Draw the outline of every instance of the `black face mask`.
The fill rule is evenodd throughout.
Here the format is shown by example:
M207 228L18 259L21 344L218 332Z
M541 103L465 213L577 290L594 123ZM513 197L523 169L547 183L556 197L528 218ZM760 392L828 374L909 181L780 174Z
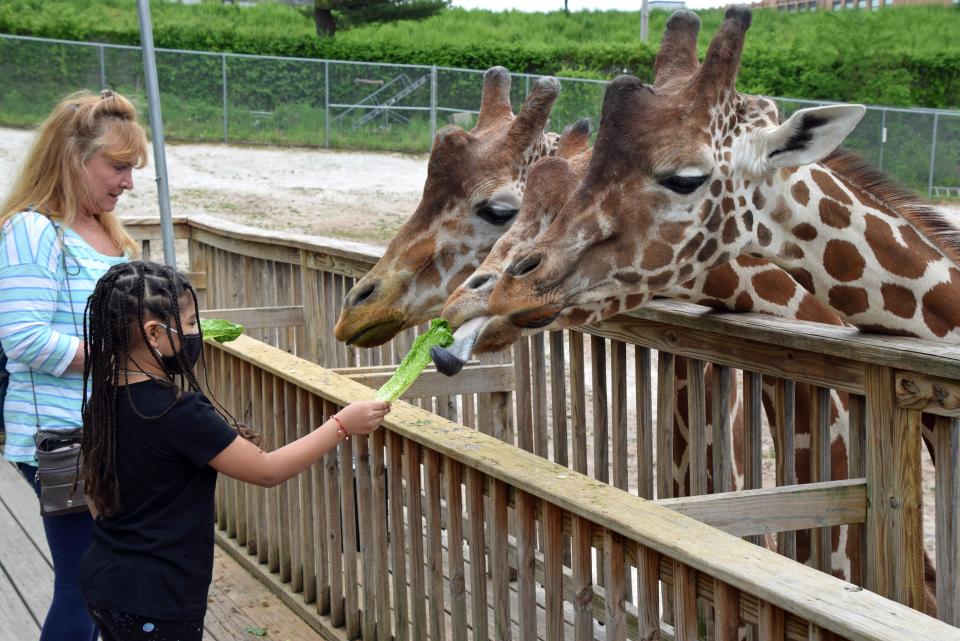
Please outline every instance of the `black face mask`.
M193 369L202 352L202 342L200 334L181 334L181 351L189 370ZM178 354L167 356L162 355L158 353L163 367L167 374L172 376L187 374L182 369ZM175 333L179 333L176 329L168 328Z

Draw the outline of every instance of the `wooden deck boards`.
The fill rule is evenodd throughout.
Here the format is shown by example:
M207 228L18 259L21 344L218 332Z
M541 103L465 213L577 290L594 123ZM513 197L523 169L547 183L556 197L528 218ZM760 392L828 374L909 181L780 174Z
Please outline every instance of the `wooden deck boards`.
M0 556L0 639L15 639L25 641L37 638L52 596L53 572L35 497L14 466L0 461ZM205 641L230 641L259 638L247 630L259 629L267 632L266 638L290 641L314 641L318 635L277 597L228 555L216 547L212 582L208 600L208 612L205 623Z

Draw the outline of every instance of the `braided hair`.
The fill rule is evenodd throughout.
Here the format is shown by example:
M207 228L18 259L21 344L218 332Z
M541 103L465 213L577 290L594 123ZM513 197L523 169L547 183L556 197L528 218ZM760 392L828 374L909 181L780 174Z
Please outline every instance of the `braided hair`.
M84 329L84 388L82 405L83 431L81 448L85 489L100 514L110 516L119 512L117 394L126 378L131 346L136 346L138 341L148 342L144 324L147 320L157 320L165 325L168 338L173 345L173 332L184 335L181 319L181 301L187 297L198 310L196 294L186 277L170 267L154 263L135 261L112 266L98 282L86 305ZM157 416L143 416L134 405L127 385L125 389L135 413L145 419L159 419L177 403L184 388L201 393L201 387L182 349L175 352L182 376L168 374L155 350L148 350L164 376L154 378L169 385L176 394L173 403ZM220 411L242 436L257 443L256 435L240 426L218 402Z

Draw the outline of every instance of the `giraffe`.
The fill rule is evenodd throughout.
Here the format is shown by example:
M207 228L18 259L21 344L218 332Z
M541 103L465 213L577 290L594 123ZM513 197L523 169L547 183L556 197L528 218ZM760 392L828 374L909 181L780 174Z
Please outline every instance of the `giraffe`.
M935 210L890 183L887 178L850 155L833 151L865 113L861 105L841 105L800 110L780 125L773 101L735 92L735 77L751 11L732 6L700 66L694 48L680 46L696 37L689 14L674 14L666 30L673 59L658 68L654 85L645 87L637 78L622 77L612 82L606 93L599 136L585 176L546 231L515 256L489 295L489 311L522 328L554 329L594 322L640 305L661 292L746 254L768 260L792 275L796 283L783 284L791 293L798 284L848 323L868 331L956 342L960 336L960 233ZM929 590L932 571L928 566L927 612L936 611ZM750 286L770 285L754 278Z
M534 242L551 223L585 173L591 157L588 123L579 123L564 130L555 156L538 161L531 169L526 190L516 221L494 246L475 273L454 291L444 306L443 315L457 330L457 341L448 349L436 348L432 354L439 370L451 375L459 371L472 354L506 349L520 337L523 330L504 316L491 316L487 307L489 294L517 252L522 252L525 243ZM835 314L803 288L795 287L790 296L783 296L779 289L751 291L752 279L791 278L770 262L743 255L733 261L660 294L664 296L731 311L755 311L783 317L839 325L842 321ZM690 495L691 489L685 360L677 363L675 380L673 476L675 496ZM738 386L733 386L728 406L732 418L730 451L734 453L733 486L716 487L711 466L707 467L707 492L743 489L743 426ZM799 484L811 481L809 438L810 422L809 407L810 387L801 384L796 387L796 439L800 444L796 449L795 466ZM838 576L850 578L851 564L860 560L844 528L834 531L832 564ZM835 479L847 479L845 443L838 435L845 432L846 413L840 398L833 396L831 412L831 431L838 436L839 457L830 470ZM797 537L797 560L812 562L809 534L801 531ZM773 383L765 387L764 404L769 417L773 415ZM706 461L712 460L712 432L708 423ZM712 385L706 384L706 406L711 407ZM705 378L710 381L713 372L708 364Z
M518 209L530 164L555 152L559 135L545 131L550 110L559 92L559 82L550 76L539 79L515 117L510 102L510 73L502 67L494 67L485 72L480 111L476 125L469 133L454 125L444 127L436 135L428 163L428 172L420 204L389 244L379 262L347 293L335 333L336 339L365 348L383 344L404 329L425 322L436 315L452 289L474 270L499 236L512 223Z

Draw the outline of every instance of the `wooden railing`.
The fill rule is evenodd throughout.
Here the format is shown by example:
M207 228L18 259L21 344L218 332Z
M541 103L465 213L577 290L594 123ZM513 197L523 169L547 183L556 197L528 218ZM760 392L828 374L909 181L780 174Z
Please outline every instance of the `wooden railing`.
M654 302L640 312L616 318L583 332L565 331L520 340L509 359L473 365L453 380L432 373L406 398L437 415L451 419L576 472L633 493L742 537L777 533L778 549L789 555L796 550L795 531L811 529L812 565L830 571L832 526L851 523L846 535L858 539L865 560L851 559L853 582L919 609L923 604L923 543L920 414L936 415L934 453L937 460L935 510L938 618L959 626L960 620L960 347L924 341L862 334L857 331L746 314L722 314L677 302ZM250 336L371 385L377 385L408 348L413 332L409 330L379 350L355 350L336 342L331 334L345 293L378 258L378 250L353 243L255 230L200 216L177 220L177 236L188 241L190 272L203 287L203 306L254 320ZM730 386L743 385L743 491L732 493L733 451L718 447L711 472L718 494L707 496L707 426L712 425L714 443L730 443L731 417L726 403L706 404L706 385L714 385L713 399L724 398ZM675 470L656 461L672 461L676 403L673 372L681 365L689 372L688 405L691 497L673 497ZM810 485L796 485L794 412L796 384L811 385ZM831 466L830 404L837 391L849 395L848 479L838 478ZM276 372L253 387L272 412L302 412L299 387ZM782 487L763 489L761 384L773 387L770 430L779 437L775 482ZM220 502L222 518L241 541L242 510L266 516L248 504ZM145 242L160 238L155 219L128 222L128 227ZM512 481L505 481L511 519L523 520ZM666 619L681 624L684 611L671 612L673 599L665 599ZM535 568L548 544L541 531L534 546ZM368 537L367 554L386 550L382 540ZM611 578L600 565L596 583L608 589ZM574 573L572 551L564 549L564 571ZM479 474L484 461L459 461L474 470L461 475ZM339 537L356 538L345 515ZM310 420L326 415L322 404L310 407ZM353 486L342 481L346 506ZM507 554L518 569L519 552ZM707 363L713 366L712 377L702 375ZM727 554L704 547L703 555ZM381 537L379 520L370 536ZM253 381L257 367L247 366ZM404 475L404 483L420 482Z
M383 428L369 437L353 437L301 476L268 491L222 478L218 488L218 521L226 547L249 566L273 572L275 589L330 639L337 628L349 639L610 639L698 638L698 606L713 606L715 639L736 639L740 625L756 626L761 639L927 639L940 641L960 638L960 630L668 509L405 403L396 403ZM234 342L206 347L211 389L234 413L265 432L268 447L278 447L302 435L346 403L370 397L370 388L250 338L242 337ZM673 627L661 624L661 590L674 597ZM850 484L862 497L863 485Z

